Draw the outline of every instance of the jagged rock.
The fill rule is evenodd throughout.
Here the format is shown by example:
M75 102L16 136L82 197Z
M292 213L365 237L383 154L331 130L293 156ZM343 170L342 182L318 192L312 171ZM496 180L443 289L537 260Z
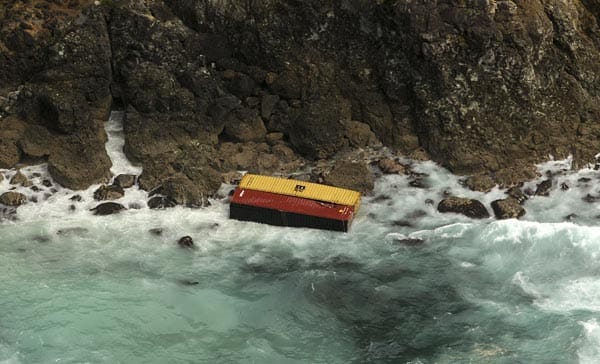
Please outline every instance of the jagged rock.
M538 184L535 193L536 196L549 196L551 188L552 188L552 179L547 179L549 180L545 180Z
M124 196L124 191L122 187L117 185L102 185L94 192L93 196L95 200L113 200L118 199Z
M508 219L515 218L517 219L525 215L526 211L515 198L509 197L509 198L498 200L492 201L491 206L497 219Z
M119 186L123 188L128 188L134 186L136 181L136 177L135 175L125 174L121 174L114 178L113 184Z
M178 245L182 248L192 249L195 247L194 244L193 239L189 236L183 236L185 237L181 237L178 241Z
M20 154L18 149L14 142L10 141L0 140L0 168L12 168L15 164L19 162L20 158Z
M401 164L393 159L385 158L385 159L378 160L377 165L381 170L384 174L404 174L406 171L405 167Z
M483 204L479 201L474 199L462 198L453 196L442 200L438 205L438 211L444 213L449 212L462 214L468 217L473 218L480 219L489 217L489 213Z
M14 206L19 206L26 202L26 196L23 194L18 192L10 191L4 193L0 195L0 204L11 206L16 207Z
M52 187L53 185L51 181L47 179L45 179L42 181L42 185L44 185L46 187Z
M324 178L324 183L330 185L338 187L346 188L358 191L362 193L370 193L374 187L374 177L370 171L364 163L355 163L344 161L338 161L332 170Z
M124 206L118 203L112 202L106 202L98 205L90 210L94 212L94 215L108 215L118 213L125 208Z
M30 187L34 184L20 171L16 171L18 172L11 178L10 183L10 184L15 185L21 185L25 187Z
M566 191L570 189L569 185L565 182L562 182L560 185L561 190Z

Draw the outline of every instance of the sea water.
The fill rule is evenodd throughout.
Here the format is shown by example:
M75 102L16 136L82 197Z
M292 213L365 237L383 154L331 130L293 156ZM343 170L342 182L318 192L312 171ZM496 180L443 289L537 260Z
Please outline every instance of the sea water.
M476 198L487 204L505 195L498 187L486 194L465 189L458 178L431 162L404 161L426 175L423 188L410 187L408 176L392 175L378 177L373 195L366 197L349 233L277 227L228 219L228 206L225 200L212 200L212 206L198 210L181 207L152 211L145 206L146 193L132 186L119 201L130 209L112 216L93 216L89 209L99 203L91 198L96 185L83 192L41 185L48 176L45 164L22 169L42 190L37 193L22 187L16 188L39 200L19 207L16 220L0 222L0 363L496 363L600 363L600 204L584 202L586 195L597 195L600 173L592 169L570 172L570 160L540 164L540 173L553 172L556 186L565 181L570 189L554 188L548 197L533 197L524 204L527 213L521 220L471 219L457 214L438 214L436 206L446 193ZM106 147L113 161L113 174L141 172L122 156L123 137L117 114L106 124L110 139ZM180 249L176 241L187 234L193 238L197 249ZM14 170L0 170L6 178L0 185L0 191L7 191ZM534 189L543 177L524 186ZM69 199L76 193L83 198L79 203ZM223 186L224 195L233 186Z

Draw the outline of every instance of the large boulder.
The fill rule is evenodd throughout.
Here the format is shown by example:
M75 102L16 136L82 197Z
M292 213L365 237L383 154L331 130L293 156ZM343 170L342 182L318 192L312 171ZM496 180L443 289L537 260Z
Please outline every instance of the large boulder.
M489 213L485 207L480 201L473 199L451 196L439 202L438 211L444 213L456 213L464 215L471 218L481 219L489 217Z
M111 178L110 168L112 164L106 152L102 138L65 138L64 143L62 148L57 148L50 156L48 160L48 170L52 177L60 184L65 187L76 190L84 189L93 184L107 181Z

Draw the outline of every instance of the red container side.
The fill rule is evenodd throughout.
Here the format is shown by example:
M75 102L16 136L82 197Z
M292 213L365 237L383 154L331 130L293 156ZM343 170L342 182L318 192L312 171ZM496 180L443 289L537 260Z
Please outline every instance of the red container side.
M246 205L305 215L314 216L332 220L347 221L352 220L354 213L354 207L322 202L308 199L265 192L241 188L237 187L231 201L233 203Z

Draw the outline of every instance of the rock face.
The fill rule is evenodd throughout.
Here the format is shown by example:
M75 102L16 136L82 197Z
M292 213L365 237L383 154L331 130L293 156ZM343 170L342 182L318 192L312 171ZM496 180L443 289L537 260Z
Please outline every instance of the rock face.
M374 178L373 176L364 163L355 163L343 161L338 161L330 173L324 177L324 183L339 187L352 189L363 193L367 193L373 190L374 184Z
M526 211L519 203L519 201L514 198L510 197L506 199L496 200L491 203L492 208L497 219L504 219L519 218L525 215Z
M102 127L113 99L125 108L126 155L145 168L139 184L148 190L159 186L174 176L185 185L203 185L185 199L195 201L215 192L213 176L247 165L252 172L275 173L299 167L279 158L275 145L288 147L287 160L330 158L343 147L361 148L381 142L405 152L429 156L458 174L491 175L500 186L510 187L531 176L530 166L552 155L558 159L573 154L576 165L593 160L600 135L600 102L600 34L598 5L589 0L473 1L406 1L335 0L328 2L276 0L240 4L238 0L206 1L182 0L128 0L97 2L75 0L34 5L17 1L6 2L0 15L0 168L9 168L22 161L48 159L50 173L60 184L77 189L108 180L110 163L104 149L105 136ZM256 152L256 156L243 153L219 154L224 142Z
M472 199L451 196L451 197L444 199L439 203L438 207L438 211L444 213L449 212L462 214L468 217L480 219L489 217L489 213L485 207L480 201Z

